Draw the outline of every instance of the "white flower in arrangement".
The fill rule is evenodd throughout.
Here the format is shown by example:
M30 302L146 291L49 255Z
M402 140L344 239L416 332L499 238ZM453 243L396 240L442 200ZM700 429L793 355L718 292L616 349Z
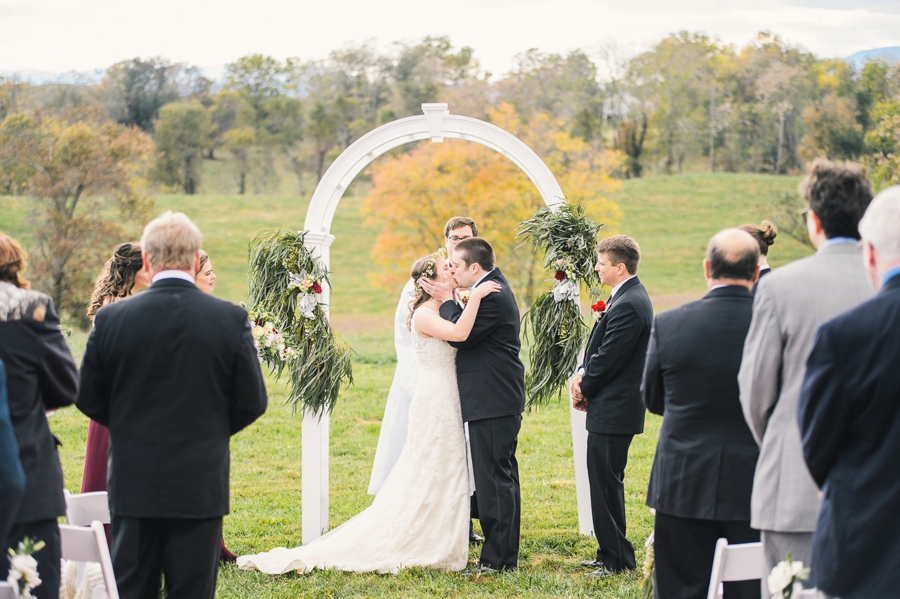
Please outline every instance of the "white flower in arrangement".
M809 570L803 567L803 561L793 561L789 553L786 560L778 563L772 570L767 579L767 584L769 591L777 599L785 599L791 597L802 589L802 584L798 581L807 579Z
M560 302L569 300L577 302L579 297L579 290L577 284L570 279L566 279L555 284L552 290L555 302Z
M318 303L315 293L304 293L301 294L298 306L303 316L310 320L315 320L315 309Z
M258 339L264 335L265 335L266 331L265 330L262 326L253 326L252 329L251 333L254 338L254 339Z

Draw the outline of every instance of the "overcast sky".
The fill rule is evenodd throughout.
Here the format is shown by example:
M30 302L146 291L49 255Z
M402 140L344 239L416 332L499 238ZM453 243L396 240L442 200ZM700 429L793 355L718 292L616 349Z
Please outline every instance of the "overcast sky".
M380 51L389 51L392 41L415 41L427 35L448 35L455 46L472 46L484 69L498 75L507 72L515 55L532 47L561 54L577 48L590 50L612 40L631 50L641 50L668 33L684 30L703 32L741 47L759 31L768 30L823 57L843 57L861 50L900 45L900 0L457 0L450 2L399 0L165 0L0 0L0 71L34 70L58 72L100 70L115 62L137 56L159 56L204 67L220 65L250 53L263 53L282 59L293 55L305 60L325 57L329 51L348 43L372 41Z

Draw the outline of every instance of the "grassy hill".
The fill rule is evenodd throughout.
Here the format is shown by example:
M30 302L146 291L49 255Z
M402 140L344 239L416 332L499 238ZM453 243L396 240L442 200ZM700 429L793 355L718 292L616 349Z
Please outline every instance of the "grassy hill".
M220 570L218 598L461 596L572 597L592 596L641 598L640 571L598 581L585 579L577 562L594 554L595 542L578 535L568 408L559 405L526 415L518 447L523 497L521 569L498 577L474 579L422 570L405 571L396 577L319 572L306 576L269 577L226 566ZM335 324L356 350L355 384L345 392L331 419L331 525L339 525L371 501L366 492L385 399L393 373L393 339L390 325L397 297L372 288L364 274L372 267L370 252L378 227L365 225L360 211L365 186L357 186L340 204L332 231L337 238L332 248L333 285L332 312ZM626 215L618 231L635 236L644 250L640 274L659 309L699 295L705 287L700 266L709 237L720 229L770 217L773 197L796 188L796 178L717 174L627 180L616 197ZM269 379L270 408L266 415L232 441L232 514L225 519L225 537L230 549L241 554L300 543L301 528L300 479L301 420L283 405L284 387ZM237 302L246 299L247 245L257 229L275 226L302 227L308 200L281 196L159 196L156 210L184 210L201 227L217 273L217 295ZM652 519L644 500L660 419L648 416L646 432L633 442L626 479L629 534L643 560L643 543L652 529ZM60 451L68 489L79 491L88 421L71 407L51 417L51 427L64 443ZM26 198L0 198L0 230L27 241ZM779 237L770 255L776 266L808 253L799 244ZM69 340L77 359L81 356L85 335L78 332Z

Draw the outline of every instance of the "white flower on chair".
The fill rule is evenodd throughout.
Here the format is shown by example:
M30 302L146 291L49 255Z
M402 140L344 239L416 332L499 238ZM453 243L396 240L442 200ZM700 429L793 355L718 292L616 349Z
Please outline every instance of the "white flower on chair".
M777 599L790 599L795 593L799 594L802 589L802 583L799 581L808 579L809 569L803 567L803 561L793 561L791 553L787 553L786 560L778 563L772 570L767 579L767 584L769 592Z

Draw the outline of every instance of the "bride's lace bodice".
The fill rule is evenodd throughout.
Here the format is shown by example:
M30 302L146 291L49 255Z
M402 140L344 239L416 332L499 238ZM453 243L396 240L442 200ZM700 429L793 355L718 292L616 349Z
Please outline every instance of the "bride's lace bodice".
M428 308L419 308L413 316L412 325L410 333L417 359L420 373L424 369L430 371L446 371L449 364L455 382L455 360L457 350L444 341L433 337L429 338L423 338L416 332L415 319L419 312Z

